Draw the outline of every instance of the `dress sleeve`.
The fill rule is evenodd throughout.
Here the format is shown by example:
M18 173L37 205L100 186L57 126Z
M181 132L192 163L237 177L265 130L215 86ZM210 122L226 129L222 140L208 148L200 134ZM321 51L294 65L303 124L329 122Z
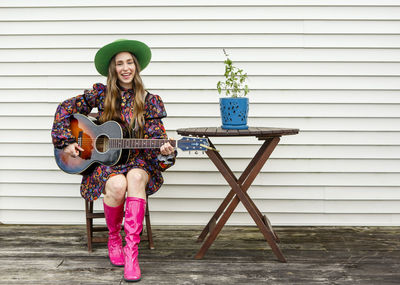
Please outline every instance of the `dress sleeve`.
M166 139L168 138L162 119L166 117L167 115L165 108L160 96L151 94L148 94L146 98L145 117L144 138L149 139ZM156 166L159 170L164 171L175 163L175 159L177 154L176 150L173 156L168 157L168 160L164 159L160 155L160 149L148 149L144 150L146 157L150 163Z
M59 104L55 113L53 125L51 134L53 143L55 147L59 148L63 148L68 145L76 141L74 137L72 136L70 128L70 116L75 113L80 113L86 115L90 113L92 109L99 106L101 96L104 96L106 86L100 83L98 83L93 85L93 90L85 90L83 94L66 100Z

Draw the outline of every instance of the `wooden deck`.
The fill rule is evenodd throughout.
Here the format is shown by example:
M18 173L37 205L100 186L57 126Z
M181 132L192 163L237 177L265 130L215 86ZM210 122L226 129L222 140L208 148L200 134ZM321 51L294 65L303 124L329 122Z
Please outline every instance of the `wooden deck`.
M156 227L153 231L156 249L148 250L146 241L140 244L140 260L143 278L139 284L319 284L400 284L400 228L370 227L275 227L276 231L281 239L281 248L287 259L287 264L278 262L256 227L225 227L203 260L195 260L194 256L201 245L195 242L202 227ZM124 284L122 277L123 269L114 267L109 264L105 245L95 245L93 253L86 252L85 226L20 226L0 225L0 284Z

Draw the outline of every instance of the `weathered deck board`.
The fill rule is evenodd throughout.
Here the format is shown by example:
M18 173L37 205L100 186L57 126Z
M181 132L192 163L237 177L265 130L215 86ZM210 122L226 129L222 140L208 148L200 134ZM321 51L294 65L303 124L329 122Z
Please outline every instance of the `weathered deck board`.
M164 227L154 227L155 250L149 250L145 241L140 246L140 260L143 278L139 284L309 284L400 284L400 228L372 227L277 227L276 231L282 241L280 246L288 261L286 264L278 262L256 227L225 227L203 260L195 260L194 256L201 245L196 242L197 235L202 231L200 227ZM108 263L106 245L95 245L93 253L87 253L84 226L22 226L0 225L0 284L123 284L122 273L124 269L113 267Z

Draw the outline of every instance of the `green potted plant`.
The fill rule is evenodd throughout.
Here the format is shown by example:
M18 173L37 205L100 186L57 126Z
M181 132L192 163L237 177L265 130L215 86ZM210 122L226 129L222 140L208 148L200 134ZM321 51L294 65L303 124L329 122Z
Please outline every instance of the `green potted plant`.
M233 62L229 58L229 56L224 49L224 53L226 57L225 63L225 80L217 82L217 90L220 95L224 89L226 97L220 98L220 107L222 123L222 129L248 129L247 122L249 106L249 101L247 97L245 97L249 92L247 81L247 73L244 73L243 70L233 66Z

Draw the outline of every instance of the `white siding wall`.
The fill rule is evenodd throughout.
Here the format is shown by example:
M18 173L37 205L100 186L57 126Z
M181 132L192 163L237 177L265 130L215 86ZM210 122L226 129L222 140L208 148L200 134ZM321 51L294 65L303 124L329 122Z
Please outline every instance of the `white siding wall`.
M250 125L301 128L300 135L284 137L249 192L262 212L266 212L274 225L400 225L400 1L359 0L339 1L158 1L154 0L140 1L49 1L9 0L0 2L0 223L83 223L83 202L79 194L80 177L61 173L54 162L50 137L52 118L58 102L81 93L93 83L106 81L95 70L92 62L96 50L103 45L118 38L138 39L147 43L153 50L153 61L143 73L146 86L153 92L161 95L166 105L169 116L165 123L170 135L176 137L176 128L220 125L216 82L222 78L224 58L222 48L226 49L238 66L248 72L250 79ZM153 224L204 224L229 190L221 176L205 155L195 156L180 152L177 164L166 173L166 183L158 193L150 198ZM216 141L222 155L239 175L261 143L254 139L222 139ZM230 220L231 224L254 224L241 205Z

